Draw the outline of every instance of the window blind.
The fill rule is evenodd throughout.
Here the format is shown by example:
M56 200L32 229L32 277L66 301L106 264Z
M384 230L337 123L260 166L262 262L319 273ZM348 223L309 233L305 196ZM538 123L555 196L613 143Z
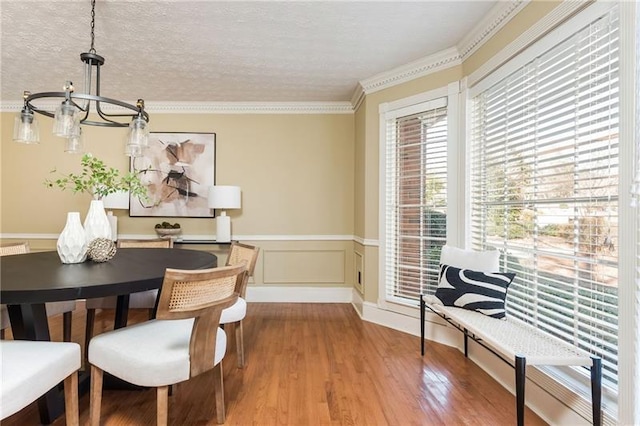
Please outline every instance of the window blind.
M437 102L432 102L419 112L408 115L386 119L386 133L385 174L386 178L385 197L386 220L385 225L385 248L386 300L415 304L420 293L428 290L436 291L440 248L446 240L447 146L447 116L446 97Z
M507 314L517 317L603 358L604 383L616 388L617 384L618 191L619 41L617 7L472 99L471 147L471 233L473 246L478 249L495 247L502 250L501 267L518 275L507 292Z

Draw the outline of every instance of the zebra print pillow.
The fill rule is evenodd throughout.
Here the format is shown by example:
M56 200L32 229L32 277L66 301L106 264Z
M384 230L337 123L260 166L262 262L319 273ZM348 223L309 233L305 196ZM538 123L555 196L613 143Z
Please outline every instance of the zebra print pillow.
M476 311L491 317L500 319L505 318L505 303L507 288L515 277L515 273L487 272L481 272L458 268L443 264L441 266L438 286L435 295L446 306L452 306Z

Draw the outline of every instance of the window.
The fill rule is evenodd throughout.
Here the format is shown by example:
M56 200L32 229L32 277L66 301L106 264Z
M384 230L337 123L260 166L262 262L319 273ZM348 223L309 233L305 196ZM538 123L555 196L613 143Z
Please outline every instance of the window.
M384 116L386 129L384 156L385 165L384 214L385 219L384 242L384 267L386 300L415 305L420 293L430 289L434 291L437 284L438 268L441 247L446 242L447 202L447 161L448 117L447 96L432 101L393 111Z
M504 253L501 260L504 269L518 273L508 292L507 305L508 313L602 357L604 383L615 389L617 385L618 338L617 333L618 307L618 211L619 31L617 7L540 55L500 81L472 96L471 151L471 236L474 248L496 247Z

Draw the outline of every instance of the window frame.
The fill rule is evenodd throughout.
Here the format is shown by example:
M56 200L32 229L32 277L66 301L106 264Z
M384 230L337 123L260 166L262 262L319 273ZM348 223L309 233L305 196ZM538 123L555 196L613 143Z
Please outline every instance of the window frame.
M624 48L634 43L627 40L636 28L633 22L636 17L633 6L624 2L596 1L578 13L559 24L539 39L530 43L498 66L473 75L473 85L464 89L465 112L467 116L466 123L471 123L471 99L496 83L502 80L537 56L555 46L558 40L564 40L585 25L605 14L613 7L620 6L620 111L620 158L636 158L636 147L622 142L627 134L627 140L632 140L635 120L633 107L624 108L632 103L629 98L634 95L635 76L630 75L635 67L623 64L633 58L633 48ZM635 248L638 244L638 231L640 227L636 212L628 207L630 201L629 188L633 173L633 166L627 161L620 161L618 190L619 196L619 229L624 229L619 236L618 278L619 282L618 302L619 328L619 353L632 346L631 342L637 341L639 318L629 318L630 313L637 312L640 306L631 306L637 295L630 282L640 279L636 273L639 263ZM604 407L610 416L604 418L615 419L615 411L619 406L618 419L630 418L634 405L622 400L637 397L640 391L632 381L640 372L640 360L631 360L627 357L619 357L618 366L619 381L617 394L608 388L603 388ZM526 375L553 394L559 400L573 399L574 392L589 398L588 383L581 376L565 368L545 367L532 369ZM589 417L590 404L576 401L571 404L571 408ZM471 206L470 175L468 168L465 203ZM468 232L464 247L471 247L470 214L465 225ZM465 154L465 163L470 166L470 153ZM634 346L636 359L640 353L640 347ZM470 125L465 139L470 140ZM623 326L627 321L631 326ZM565 385L560 386L556 380Z
M386 208L386 168L387 120L420 112L430 103L442 98L446 98L447 112L447 203L446 212L447 244L458 244L462 241L464 218L464 199L461 195L461 187L464 183L463 150L460 146L462 140L460 136L461 132L460 84L457 80L446 86L416 95L391 102L379 104L379 236L378 271L379 275L378 286L378 308L410 316L417 316L417 301L412 304L386 299L387 288L386 281L386 253L387 245L385 229L387 223Z

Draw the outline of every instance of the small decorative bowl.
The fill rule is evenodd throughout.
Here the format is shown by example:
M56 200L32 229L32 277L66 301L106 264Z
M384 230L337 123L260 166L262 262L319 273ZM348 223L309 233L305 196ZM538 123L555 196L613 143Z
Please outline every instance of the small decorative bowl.
M155 228L156 233L161 237L164 238L170 237L174 237L180 234L182 230L181 228Z

